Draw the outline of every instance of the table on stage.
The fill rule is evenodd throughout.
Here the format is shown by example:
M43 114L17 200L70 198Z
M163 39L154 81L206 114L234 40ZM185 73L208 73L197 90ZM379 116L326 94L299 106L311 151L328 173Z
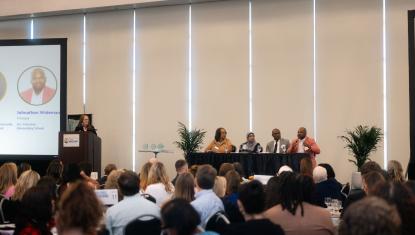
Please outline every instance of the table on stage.
M290 166L295 172L299 172L300 168L300 163L301 159L305 157L309 157L309 155L304 153L288 154L266 153L217 153L209 152L207 153L192 153L187 156L187 161L190 166L194 165L209 164L218 170L222 163L228 163L239 162L244 167L244 171L247 176L256 174L257 175L275 175L278 171L281 166L286 165Z

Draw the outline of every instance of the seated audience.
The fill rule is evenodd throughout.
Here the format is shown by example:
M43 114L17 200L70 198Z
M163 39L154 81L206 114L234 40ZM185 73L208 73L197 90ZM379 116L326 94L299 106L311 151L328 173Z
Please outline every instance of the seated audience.
M176 183L176 181L179 175L182 174L187 173L188 171L188 166L187 162L183 159L180 159L175 162L176 175L174 179L173 178L172 183L175 187Z
M230 140L226 137L227 133L225 129L223 128L218 128L215 133L215 137L213 141L206 147L205 152L225 153L228 153L232 151L232 144Z
M174 199L179 198L183 199L189 202L189 203L194 200L194 196L195 192L194 187L195 189L194 179L193 175L189 173L184 173L179 175L176 181L176 185L174 193L172 198Z
M62 161L58 159L55 159L50 162L46 171L46 176L50 176L54 178L56 183L58 186L62 183L62 179L64 167Z
M311 204L311 199L313 188L314 187L312 178L305 175L297 175L294 173L287 172L287 176L281 179L281 193L280 197L281 203L269 209L265 213L265 217L269 219L276 224L279 224L288 235L292 234L301 235L301 234L308 235L334 235L334 227L331 220L331 216L328 210Z
M15 224L15 229L14 234L19 235L37 234L42 235L47 235L52 234L50 230L54 224L52 218L53 214L52 207L52 199L50 193L46 188L40 187L32 187L25 193L21 200L19 211L16 217Z
M148 200L142 197L139 193L139 180L137 174L131 171L126 171L120 175L118 181L119 187L121 191L124 196L123 200L108 209L106 215L106 227L108 230L110 235L122 235L126 225L133 220L140 216L145 215L152 215L159 218L160 216L160 208L156 205Z
M231 163L222 163L220 166L218 174L218 176L222 176L225 177L226 173L232 170L235 170L234 165Z
M313 164L310 158L309 157L305 157L300 160L300 174L308 176L312 178L313 178Z
M151 166L152 168L152 163L148 162L142 166L139 176L140 184L140 190L143 194L146 189L148 185L148 177Z
M362 180L363 190L366 194L367 195L371 195L377 184L381 182L385 182L385 180L383 176L379 172L373 171L363 175Z
M18 179L15 188L15 192L11 198L11 200L18 201L20 201L27 190L35 186L38 182L40 178L39 174L36 171L28 170L24 172L23 172L21 176Z
M56 204L58 199L57 188L56 182L54 178L50 176L45 176L41 178L40 178L36 186L46 188L50 194L52 201L53 208L55 211L56 207Z
M195 200L191 204L196 210L200 216L202 228L207 224L209 218L213 215L219 211L224 211L224 207L222 202L218 196L212 190L214 185L217 172L212 166L208 165L200 165L196 174L196 189Z
M263 151L263 149L260 144L261 143L256 142L255 138L255 134L253 132L249 132L247 135L247 141L241 144L240 147L239 152L252 153L258 153Z
M292 168L286 165L283 165L283 167L282 165L278 171L277 176L278 176L284 172L288 171L289 172L293 172Z
M241 178L241 182L244 182L249 181L244 177L246 177L242 164L238 162L236 162L232 163L232 164L234 168L236 172L237 171Z
M115 164L109 164L105 166L104 171L104 175L99 179L99 183L102 187L103 184L104 186L106 182L108 177L112 171L117 170L117 168Z
M245 184L240 187L239 196L237 203L240 211L243 217L246 222L243 222L229 225L225 233L227 235L245 235L257 234L266 235L273 235L284 234L284 232L280 226L273 223L268 219L264 217L263 213L265 209L265 193L262 184L258 181L253 181Z
M274 176L269 179L267 183L265 193L266 191L265 200L265 209L268 209L280 203L281 186L280 182L282 177L286 177L287 175L291 175L291 172L287 173L283 172L278 176Z
M28 170L31 170L31 166L30 164L26 162L23 162L19 164L18 169L18 177L20 177L20 175L24 172Z
M315 190L313 194L313 204L323 207L326 207L325 202L325 198L329 198L341 200L343 199L341 192L342 187L335 182L327 179L327 171L324 167L318 166L313 170L313 177L315 184Z
M239 174L234 170L232 170L227 173L225 177L226 179L226 195L222 200L224 205L225 211L230 222L233 223L238 222L242 222L243 218L238 208L237 201L239 196L240 178Z
M15 190L15 185L17 182L17 167L15 163L8 162L10 163L4 163L0 168L0 193L1 197L8 199L14 194Z
M357 202L351 205L344 215L339 227L339 235L400 235L400 218L398 212L394 207L389 205L382 199L375 197L368 197Z
M86 182L78 181L77 182L71 183L60 199L58 206L58 210L56 218L56 225L58 234L63 235L82 235L80 234L96 235L103 216L103 205L101 204L94 191Z
M163 163L159 162L156 163L151 166L148 177L148 185L145 191L145 193L150 195L156 199L156 204L160 207L165 202L170 199L172 195L174 192L174 187L172 183L170 181L167 175L166 170Z
M192 165L189 170L190 173L195 177L196 177L196 173L198 168L198 165Z
M384 181L377 184L375 188L372 192L372 195L379 197L385 200L391 205L396 207L400 216L401 220L401 235L411 235L415 234L415 200L414 195L409 188L400 182L388 182Z
M382 172L382 169L378 163L374 161L367 161L361 166L360 171L362 176L372 171Z
M397 182L404 182L405 180L405 178L403 174L403 170L402 166L399 161L394 160L390 160L388 163L388 165L387 172L390 180Z
M105 183L104 188L105 189L117 189L118 193L118 201L121 201L123 198L123 196L120 189L119 188L118 180L121 174L125 172L125 170L121 169L117 169L119 170L112 170L110 174L108 176Z
M215 179L213 190L213 191L219 198L223 198L226 194L226 189L227 185L226 178L222 176L217 176Z

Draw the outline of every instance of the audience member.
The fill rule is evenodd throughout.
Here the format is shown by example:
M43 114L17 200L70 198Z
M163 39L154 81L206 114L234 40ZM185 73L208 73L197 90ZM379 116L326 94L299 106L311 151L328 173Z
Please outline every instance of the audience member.
M280 167L278 171L277 176L278 176L283 172L287 172L285 171L292 172L293 172L292 168L286 165L284 165Z
M28 170L31 170L31 166L30 164L26 162L23 162L19 164L18 169L18 179L22 173Z
M179 198L183 199L189 202L189 203L195 199L194 196L195 192L194 187L195 189L194 179L193 175L189 173L182 173L177 177L175 190L172 198L174 199Z
M372 171L376 171L378 172L382 171L382 169L378 163L373 161L367 161L361 166L360 171L362 176Z
M218 176L222 176L225 177L225 176L228 171L235 170L234 166L232 165L234 164L228 163L222 163L219 169Z
M148 162L142 166L139 176L140 184L140 189L143 194L148 185L148 177L151 166L152 168L152 163Z
M176 181L179 175L188 172L188 166L187 162L183 159L180 159L175 162L176 175L174 179L173 178L172 183L175 187L176 184Z
M104 175L99 179L99 183L102 187L103 184L104 186L106 182L108 177L112 171L117 170L117 169L116 165L111 163L111 164L106 165L104 169Z
M196 177L196 173L198 168L198 165L192 165L189 170L190 173L195 177Z
M230 235L245 235L257 234L266 235L273 235L284 234L284 232L280 226L273 223L268 219L265 218L263 214L265 207L265 194L262 183L254 180L254 181L248 183L241 186L239 193L239 198L237 202L239 209L244 218L245 223L238 223L229 225L225 233L225 234Z
M17 167L15 163L8 162L10 163L4 163L0 168L0 195L5 198L8 199L14 194L15 190L15 185L17 182Z
M119 170L112 170L111 172L107 177L104 187L104 189L117 189L118 193L118 199L120 202L123 198L123 196L119 187L118 180L121 174L125 172L125 170L121 169L117 169Z
M35 171L29 170L23 172L21 176L18 179L15 188L15 192L11 198L11 200L18 201L20 201L27 190L31 188L36 185L40 178L39 174Z
M160 208L156 205L148 200L142 197L139 193L139 180L137 174L131 171L126 171L120 175L118 181L119 187L121 191L124 196L123 200L108 209L106 215L106 227L111 235L122 235L125 227L128 223L140 216L145 215L151 215L160 218Z
M266 187L265 204L265 209L268 209L280 203L280 197L281 191L280 193L281 187L280 183L281 181L281 177L287 177L285 176L292 174L290 173L281 172L280 176L275 176L271 177L267 183Z
M208 165L200 165L196 174L196 189L195 200L191 203L198 213L200 215L202 228L207 224L209 218L213 215L219 211L224 211L224 207L222 202L212 190L214 185L217 172L212 166Z
M242 164L238 162L236 162L232 163L232 164L236 172L238 172L238 174L239 174L241 178L241 182L247 181L248 180L244 177L246 177Z
M388 167L387 172L390 180L397 182L404 182L405 180L403 173L403 169L401 163L395 160L390 160L388 163Z
M46 176L50 176L54 178L57 185L59 186L62 182L62 177L64 169L64 167L62 161L58 159L55 159L50 162L46 171Z
M374 197L368 197L357 202L351 205L344 215L339 227L339 235L396 235L400 234L400 219L397 211L394 207L389 205L382 199Z
M217 176L215 179L214 188L213 186L213 191L219 198L223 198L226 194L226 189L227 185L226 178L222 176Z
M313 164L310 158L306 157L305 157L300 160L300 174L308 176L312 178L313 178Z
M239 222L243 222L243 217L239 210L237 202L238 201L239 193L238 193L240 185L240 178L239 174L234 170L230 170L232 171L227 172L225 177L226 179L226 196L222 199L226 213L230 222L232 223Z
M318 166L314 168L313 173L313 177L315 184L315 190L313 194L313 204L317 205L321 207L326 207L325 202L325 198L330 198L340 200L344 199L343 198L341 192L342 187L338 185L335 181L328 180L327 176L327 172L326 168L319 166Z
M150 195L156 199L156 203L159 207L170 198L174 192L174 187L172 183L170 181L167 175L166 170L163 163L159 162L156 163L151 166L148 177L148 185L145 191L145 193Z
M366 196L366 194L364 190L362 188L362 177L360 172L353 172L351 178L351 182L350 189L348 195L343 204L343 209L342 214L344 214L344 213L350 205L357 201L358 201Z
M373 171L363 175L362 180L363 190L365 191L366 195L371 195L377 184L381 182L385 182L385 180L381 173L379 172Z

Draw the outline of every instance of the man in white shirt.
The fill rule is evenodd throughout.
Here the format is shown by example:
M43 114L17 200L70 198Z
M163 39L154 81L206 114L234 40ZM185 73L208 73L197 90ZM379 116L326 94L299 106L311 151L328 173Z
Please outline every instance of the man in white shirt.
M289 140L281 138L281 133L279 129L276 128L272 130L272 135L274 139L274 140L269 142L266 147L266 152L271 153L287 153L288 148L290 147L290 143Z
M111 207L107 210L106 219L106 227L108 230L110 235L124 235L124 230L127 224L138 217L144 215L152 215L160 219L160 208L155 204L146 199L139 194L139 179L136 173L128 171L121 174L118 180L118 184L121 192L124 196L124 199L117 204Z
M210 217L214 215L215 213L220 211L224 211L224 206L221 200L212 190L214 186L216 175L217 177L217 172L212 166L208 165L202 165L198 167L195 181L196 185L196 189L195 200L190 203L196 210L200 216L201 222L201 226L205 227Z

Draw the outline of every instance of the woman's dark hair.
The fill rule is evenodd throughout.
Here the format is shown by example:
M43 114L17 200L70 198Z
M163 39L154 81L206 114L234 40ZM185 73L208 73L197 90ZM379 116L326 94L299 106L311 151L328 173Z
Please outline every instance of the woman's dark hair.
M322 163L318 165L326 169L327 173L327 178L330 179L335 178L335 174L334 170L330 164L326 163Z
M182 199L173 199L165 204L161 209L161 216L163 227L163 229L174 229L177 235L192 235L201 221L199 215L193 207L186 200Z
M395 205L400 215L402 223L401 228L402 234L405 235L415 234L415 200L414 196L409 188L402 183L398 182L391 182L385 181L377 184L375 188L372 192L372 195L385 199L389 204Z
M313 176L313 167L311 159L309 157L305 157L300 160L300 174L305 175L307 175L311 177Z
M52 200L49 192L46 188L42 187L35 186L27 190L22 199L19 211L17 215L15 223L16 225L15 234L19 234L23 229L29 225L39 230L41 234L51 234L48 224L52 217Z
M80 164L79 162L79 167L81 171L82 171L89 177L91 176L92 170L92 164L88 162L81 162Z
M18 177L20 177L20 175L24 172L28 170L31 170L31 166L30 164L26 162L23 162L19 164L18 169Z
M301 216L305 215L304 214L303 202L311 202L311 197L314 187L313 179L306 175L301 175L303 174L298 175L292 172L284 172L280 175L281 179L281 192L280 197L281 195L281 205L283 210L288 210L291 214L295 215L297 209L299 205L301 209Z
M238 192L240 184L240 175L234 170L230 170L232 171L228 171L225 176L226 180L226 195L230 195Z
M78 181L76 180L82 180L82 178L80 174L81 170L78 164L74 163L72 163L70 164L65 166L63 176L63 181L66 183L72 182L71 183Z
M241 177L241 181L242 181L242 177L246 177L245 176L244 170L242 164L238 162L235 162L231 164L234 166L235 171L237 171Z
M266 187L265 204L266 208L268 209L274 206L279 204L281 199L280 200L281 188L281 178L284 174L284 176L289 175L282 173L281 176L275 176L271 177L267 183Z
M220 141L221 134L221 130L225 128L220 127L216 129L215 134L215 139L216 141Z
M265 194L263 184L256 180L251 181L251 182L241 185L239 193L239 199L243 206L246 213L249 214L258 214L263 212L265 208Z
M223 178L226 174L228 172L232 170L235 170L234 165L231 163L226 163L226 162L221 164L219 169L218 176L223 176Z
M54 178L57 184L60 184L62 179L63 170L63 166L61 162L61 160L55 159L50 162L46 171L46 175Z
M51 196L52 200L57 200L57 187L56 182L54 178L50 176L45 176L41 178L40 179L36 186L46 188L49 192Z

